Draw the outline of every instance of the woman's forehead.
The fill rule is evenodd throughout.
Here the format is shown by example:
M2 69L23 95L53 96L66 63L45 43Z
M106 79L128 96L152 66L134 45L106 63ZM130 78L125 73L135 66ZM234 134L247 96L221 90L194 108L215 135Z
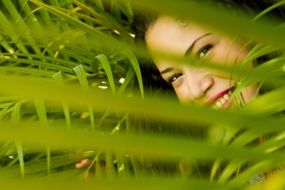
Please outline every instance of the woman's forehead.
M161 17L156 20L156 22L151 25L146 34L146 41L148 48L163 51L170 51L173 53L178 53L180 54L184 52L195 39L207 32L207 31L198 26L193 23L189 23L181 22L172 18L168 17Z

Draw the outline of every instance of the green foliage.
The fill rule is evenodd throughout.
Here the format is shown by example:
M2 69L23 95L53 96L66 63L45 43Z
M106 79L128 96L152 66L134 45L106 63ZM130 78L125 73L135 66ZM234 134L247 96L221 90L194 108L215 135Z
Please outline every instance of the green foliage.
M164 0L112 0L108 1L94 0L1 0L0 5L0 149L0 182L3 189L113 189L250 189L283 189L285 185L283 180L284 172L274 173L284 166L284 130L285 122L283 113L285 108L284 95L284 58L283 51L285 43L283 22L276 26L276 21L263 19L272 9L284 5L284 1L277 1L273 6L254 16L218 8L213 9L196 2L185 5L184 1ZM241 83L234 92L237 109L225 110L218 110L197 105L182 105L174 98L159 92L150 97L145 92L139 65L140 59L150 59L141 44L136 44L132 36L131 25L133 20L134 10L153 11L195 21L226 34L233 34L249 39L249 44L256 44L239 67L220 65L210 62L202 62L195 64L193 58L180 58L170 52L155 51L157 55L175 61L179 64L192 64L198 67L205 67L221 72L234 74L233 78ZM239 91L252 84L260 84L260 88L269 90L245 106L239 98ZM246 69L246 65L261 56L278 51L279 54L251 70ZM79 160L91 159L90 167L75 169L75 163ZM259 177L263 179L264 187L253 181Z

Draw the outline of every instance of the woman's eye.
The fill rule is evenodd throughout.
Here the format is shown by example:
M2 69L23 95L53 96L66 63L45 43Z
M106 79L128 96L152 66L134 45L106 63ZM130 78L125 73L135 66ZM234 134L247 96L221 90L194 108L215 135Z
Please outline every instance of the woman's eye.
M212 44L208 44L204 46L197 52L197 57L198 59L203 58L206 54L207 56L207 54L209 51L213 46Z
M169 77L168 82L171 83L175 82L177 79L183 75L183 73L177 73L173 74L173 75Z

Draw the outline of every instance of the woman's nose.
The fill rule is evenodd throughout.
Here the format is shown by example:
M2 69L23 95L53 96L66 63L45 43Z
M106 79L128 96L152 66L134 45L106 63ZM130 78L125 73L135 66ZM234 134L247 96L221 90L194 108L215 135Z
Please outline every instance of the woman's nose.
M202 72L201 74L191 75L193 76L189 78L189 86L191 94L191 96L193 100L197 100L202 98L206 96L208 91L209 91L214 84L214 80L212 76L208 74L203 75Z

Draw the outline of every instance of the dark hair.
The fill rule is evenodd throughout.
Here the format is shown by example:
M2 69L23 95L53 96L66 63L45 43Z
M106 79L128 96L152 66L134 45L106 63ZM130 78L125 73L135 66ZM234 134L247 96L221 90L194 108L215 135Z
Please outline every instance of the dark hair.
M267 0L205 0L201 2L208 4L206 5L211 5L220 7L220 6L232 9L243 11L255 15L259 13L269 7L275 4L274 2ZM158 70L153 63L145 63L147 62L142 60L140 65L144 83L147 92L160 91L158 90L172 91L172 87L168 84L162 79ZM137 12L134 16L133 22L131 27L133 32L136 36L136 41L145 41L145 35L147 31L151 24L155 22L158 17L158 14L144 14L141 12ZM269 11L266 15L267 18L271 18L282 21L285 17L285 11L283 7L276 7ZM272 58L272 54L263 55L255 60L256 63L264 62ZM187 0L184 1L187 3Z

